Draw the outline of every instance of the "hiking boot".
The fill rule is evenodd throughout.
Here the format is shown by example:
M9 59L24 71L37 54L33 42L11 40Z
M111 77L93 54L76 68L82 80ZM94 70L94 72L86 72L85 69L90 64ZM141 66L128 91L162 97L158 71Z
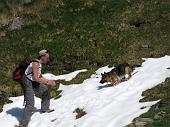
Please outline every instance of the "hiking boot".
M48 109L45 111L41 111L41 113L50 113L56 110L52 109Z

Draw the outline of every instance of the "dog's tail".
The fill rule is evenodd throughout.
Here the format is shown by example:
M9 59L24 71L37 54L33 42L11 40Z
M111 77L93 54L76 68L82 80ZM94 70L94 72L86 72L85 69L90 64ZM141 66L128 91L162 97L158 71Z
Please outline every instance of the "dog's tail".
M132 69L134 69L138 67L140 67L142 66L138 64L134 64L133 66L132 64Z

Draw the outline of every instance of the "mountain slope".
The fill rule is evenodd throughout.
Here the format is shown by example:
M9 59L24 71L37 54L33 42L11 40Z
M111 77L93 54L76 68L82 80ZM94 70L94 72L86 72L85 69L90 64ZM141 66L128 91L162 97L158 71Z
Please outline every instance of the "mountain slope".
M74 84L67 86L61 85L59 89L62 90L61 96L58 100L51 99L51 108L55 108L54 112L47 114L41 114L37 111L40 109L40 99L36 97L36 101L35 108L36 106L35 112L32 117L30 122L29 127L82 127L121 127L127 125L131 123L133 119L144 113L148 111L151 106L159 101L149 102L144 102L142 103L138 101L144 97L141 96L142 92L152 88L165 81L166 78L170 77L170 70L167 68L170 68L170 56L166 56L161 58L153 58L145 59L145 62L143 62L142 67L136 69L131 79L118 85L114 87L108 87L108 85L101 85L99 82L101 77L101 73L106 72L111 70L111 68L105 67L98 69L90 78L85 80L79 85ZM10 98L14 102L4 106L4 111L0 115L0 124L6 127L13 127L21 118L22 104L23 100L23 96L19 97L14 97ZM76 120L76 113L72 113L78 108L83 109L87 114L82 117Z
M5 92L6 90L6 96L16 96L21 95L21 91L19 85L12 81L12 73L20 61L21 61L26 57L35 58L38 51L45 48L49 50L54 60L48 66L48 71L58 75L83 68L87 68L89 70L94 70L109 63L111 65L121 63L125 61L134 64L141 63L141 57L161 57L170 54L170 45L169 41L170 37L170 24L169 20L170 14L170 0L108 0L104 1L98 0L72 0L74 1L66 0L7 0L1 0L0 3L0 75L0 85ZM89 76L89 72L88 74L75 81L77 83L81 82Z

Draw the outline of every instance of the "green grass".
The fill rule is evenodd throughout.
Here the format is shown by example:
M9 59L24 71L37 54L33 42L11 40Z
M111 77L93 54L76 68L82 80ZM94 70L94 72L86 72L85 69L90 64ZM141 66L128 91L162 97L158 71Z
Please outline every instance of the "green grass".
M75 113L76 113L76 119L78 119L82 117L87 114L83 109L77 108L76 107L75 111L72 112Z
M75 70L87 68L90 71L80 74L77 78L70 82L62 82L63 84L68 85L73 83L78 84L91 75L99 67L110 64L111 65L121 63L125 61L130 63L137 64L141 63L143 57L160 57L166 55L170 55L170 42L169 44L170 36L170 0L105 0L76 0L72 1L64 0L34 0L31 4L27 5L18 4L19 0L14 0L12 3L8 0L3 0L4 8L0 10L0 21L3 19L12 19L18 16L23 20L25 25L19 30L9 31L7 26L0 27L0 33L5 31L6 37L0 37L0 85L3 86L6 93L6 97L21 95L22 93L18 84L12 81L12 73L18 63L26 57L36 58L38 51L43 48L50 50L53 61L45 67L44 72L50 72L57 75L67 73ZM52 93L53 97L58 96L58 92L55 92L57 88L53 88ZM70 63L69 67L65 67L65 63ZM148 45L148 48L144 48L143 45Z

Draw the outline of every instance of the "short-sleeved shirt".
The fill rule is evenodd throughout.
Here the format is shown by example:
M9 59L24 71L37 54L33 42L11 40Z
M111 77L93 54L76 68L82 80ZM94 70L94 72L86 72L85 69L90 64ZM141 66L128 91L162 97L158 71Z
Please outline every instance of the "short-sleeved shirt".
M32 61L25 71L25 73L26 77L32 81L35 81L33 74L33 67L32 66L33 62ZM39 65L38 72L38 77L41 77L42 73L42 64L37 60L35 61L37 61Z

